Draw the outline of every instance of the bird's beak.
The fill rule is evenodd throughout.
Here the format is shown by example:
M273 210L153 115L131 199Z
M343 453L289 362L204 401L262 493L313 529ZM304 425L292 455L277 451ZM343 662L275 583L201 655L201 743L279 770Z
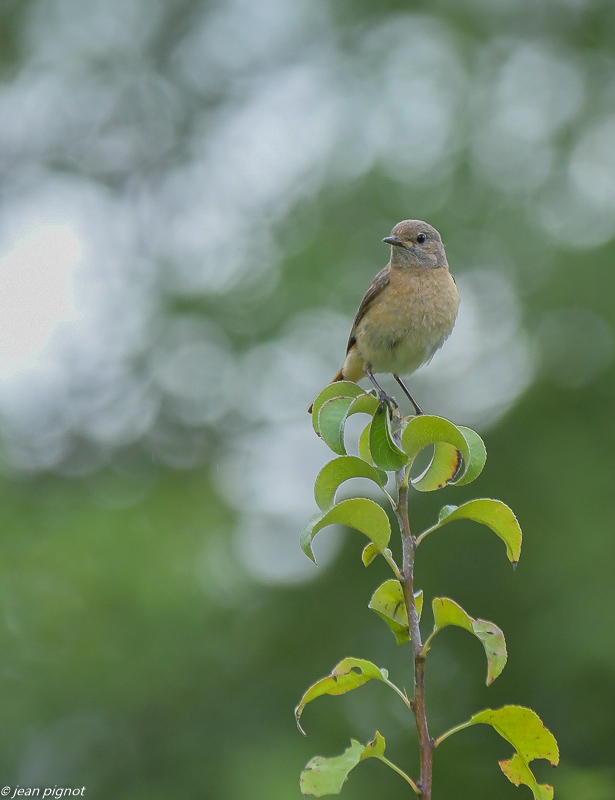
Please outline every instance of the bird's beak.
M382 241L393 246L406 247L406 245L402 242L400 238L396 236L390 236L389 237L385 237Z

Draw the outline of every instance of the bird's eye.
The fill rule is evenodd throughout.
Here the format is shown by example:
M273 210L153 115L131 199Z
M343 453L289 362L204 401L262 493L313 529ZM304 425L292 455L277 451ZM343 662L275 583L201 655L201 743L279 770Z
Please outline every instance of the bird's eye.
M422 233L419 233L417 236L417 243L421 244L425 242L427 238L426 234Z

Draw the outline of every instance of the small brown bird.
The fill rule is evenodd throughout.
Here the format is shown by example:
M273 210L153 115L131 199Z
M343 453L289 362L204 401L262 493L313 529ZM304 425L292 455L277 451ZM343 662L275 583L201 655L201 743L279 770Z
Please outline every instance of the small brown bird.
M450 273L440 234L430 225L420 220L406 220L397 224L383 242L391 245L391 259L370 284L356 314L348 342L345 363L332 381L349 380L355 382L367 376L376 388L379 398L390 404L390 399L375 380L374 373L391 373L412 403L417 414L423 413L400 378L400 374L409 375L429 361L451 333L457 316L459 296L455 282Z

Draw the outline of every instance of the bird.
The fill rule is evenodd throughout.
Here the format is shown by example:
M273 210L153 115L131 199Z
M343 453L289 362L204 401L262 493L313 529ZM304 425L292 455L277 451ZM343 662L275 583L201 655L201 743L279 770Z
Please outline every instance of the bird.
M373 279L362 300L354 320L348 341L345 362L331 382L345 380L357 382L366 376L375 387L379 400L387 403L392 412L392 399L384 391L373 375L380 373L391 373L411 402L417 415L424 414L399 376L410 375L430 361L452 332L457 316L460 298L454 278L451 274L440 234L432 225L420 220L403 220L394 226L390 235L381 240L392 248L390 261ZM312 413L313 405L307 410Z

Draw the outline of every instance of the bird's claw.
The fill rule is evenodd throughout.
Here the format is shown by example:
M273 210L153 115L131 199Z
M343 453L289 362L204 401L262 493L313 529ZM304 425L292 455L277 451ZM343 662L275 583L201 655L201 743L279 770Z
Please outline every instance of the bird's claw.
M391 419L396 419L401 420L401 417L399 413L399 407L395 399L390 396L383 391L379 391L378 394L378 399L380 403L387 406Z

